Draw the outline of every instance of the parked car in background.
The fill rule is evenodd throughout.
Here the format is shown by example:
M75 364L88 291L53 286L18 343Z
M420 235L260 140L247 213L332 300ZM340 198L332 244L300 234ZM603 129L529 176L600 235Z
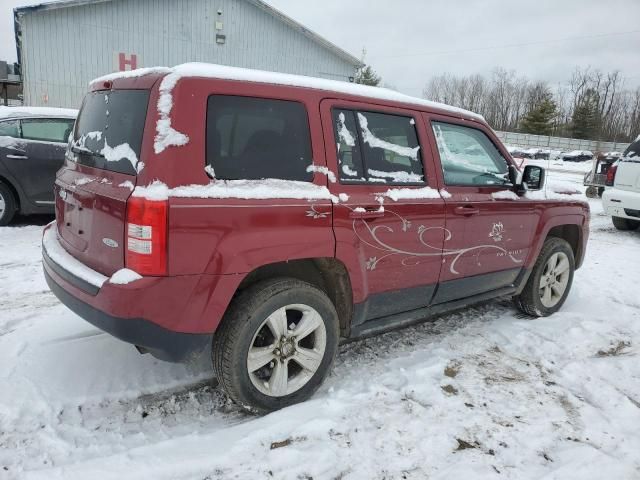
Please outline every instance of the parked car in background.
M240 405L265 413L309 398L329 373L341 339L360 338L414 323L433 315L497 297L512 296L520 309L532 316L550 316L562 306L569 293L575 269L582 265L589 233L589 207L585 201L547 199L542 191L545 175L543 167L528 165L520 172L484 118L473 113L386 90L341 82L212 65L191 64L112 75L92 82L78 118L65 165L56 178L56 221L45 228L43 239L44 274L53 293L72 310L96 326L162 359L182 362L212 345L213 366L221 386Z
M634 230L640 227L640 136L625 151L623 156L607 170L606 187L602 197L604 209L607 214L612 216L612 220L615 227L620 230Z
M53 188L56 172L63 164L68 139L73 129L77 111L68 109L27 107L0 107L0 226L7 225L17 212L25 215L54 213L55 206Z
M593 152L589 151L575 150L570 152L562 153L561 156L562 160L566 161L581 162L585 161L592 160L594 156Z

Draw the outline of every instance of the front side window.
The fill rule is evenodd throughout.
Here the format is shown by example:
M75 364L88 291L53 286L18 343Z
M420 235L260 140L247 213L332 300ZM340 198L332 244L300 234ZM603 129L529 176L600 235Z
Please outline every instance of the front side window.
M288 180L311 181L314 174L306 169L313 164L308 118L305 106L299 102L247 97L214 95L208 98L206 159L216 178L230 180L247 179L251 180L271 178Z
M25 119L21 120L22 136L25 139L61 143L67 143L70 135L73 129L74 120L66 119Z
M439 122L433 122L432 126L435 135L443 171L445 184L452 186L456 185L463 186L493 186L509 184L508 175L508 163L485 133L473 128Z
M16 138L20 137L19 133L18 120L7 120L9 121L0 122L0 136L4 136Z
M341 182L357 181L371 183L414 183L423 184L425 180L414 118L407 116L371 112L334 109L333 114L337 141L338 159Z

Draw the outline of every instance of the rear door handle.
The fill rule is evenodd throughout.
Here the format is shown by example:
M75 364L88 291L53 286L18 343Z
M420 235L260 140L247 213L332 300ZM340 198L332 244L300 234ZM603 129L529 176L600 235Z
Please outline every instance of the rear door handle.
M10 159L27 159L29 158L25 155L17 155L7 154L6 157Z
M367 219L380 218L384 216L385 212L383 208L375 209L367 210L369 209L352 210L348 216L352 219Z
M459 206L454 209L454 213L457 215L464 216L471 216L478 215L480 212L479 208L471 206L472 205L469 205L465 206Z

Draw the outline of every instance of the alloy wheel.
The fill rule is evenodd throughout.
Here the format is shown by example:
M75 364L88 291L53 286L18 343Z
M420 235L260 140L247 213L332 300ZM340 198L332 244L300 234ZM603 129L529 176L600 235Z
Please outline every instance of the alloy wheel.
M562 298L567 288L570 276L570 263L566 254L562 252L555 252L549 259L546 264L543 272L540 278L539 289L541 303L547 308L553 308Z
M300 389L312 378L319 368L324 357L327 339L326 327L320 314L310 306L301 304L292 304L278 309L266 318L253 337L247 356L247 368L252 384L263 394L274 397L286 396Z

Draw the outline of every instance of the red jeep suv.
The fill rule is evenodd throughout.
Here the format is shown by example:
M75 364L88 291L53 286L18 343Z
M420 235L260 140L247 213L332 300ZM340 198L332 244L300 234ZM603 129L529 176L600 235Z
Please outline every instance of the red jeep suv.
M520 309L533 316L547 316L560 309L569 292L575 270L583 261L588 234L589 210L585 202L545 198L543 169L530 165L520 172L487 123L473 113L380 89L335 81L202 64L187 64L172 68L145 69L112 75L94 81L85 98L56 183L56 221L45 229L43 240L44 273L51 289L64 304L93 325L162 359L181 362L211 345L215 375L230 397L245 407L266 412L309 398L329 373L340 341L371 335L419 321L436 314L500 296L513 296Z

